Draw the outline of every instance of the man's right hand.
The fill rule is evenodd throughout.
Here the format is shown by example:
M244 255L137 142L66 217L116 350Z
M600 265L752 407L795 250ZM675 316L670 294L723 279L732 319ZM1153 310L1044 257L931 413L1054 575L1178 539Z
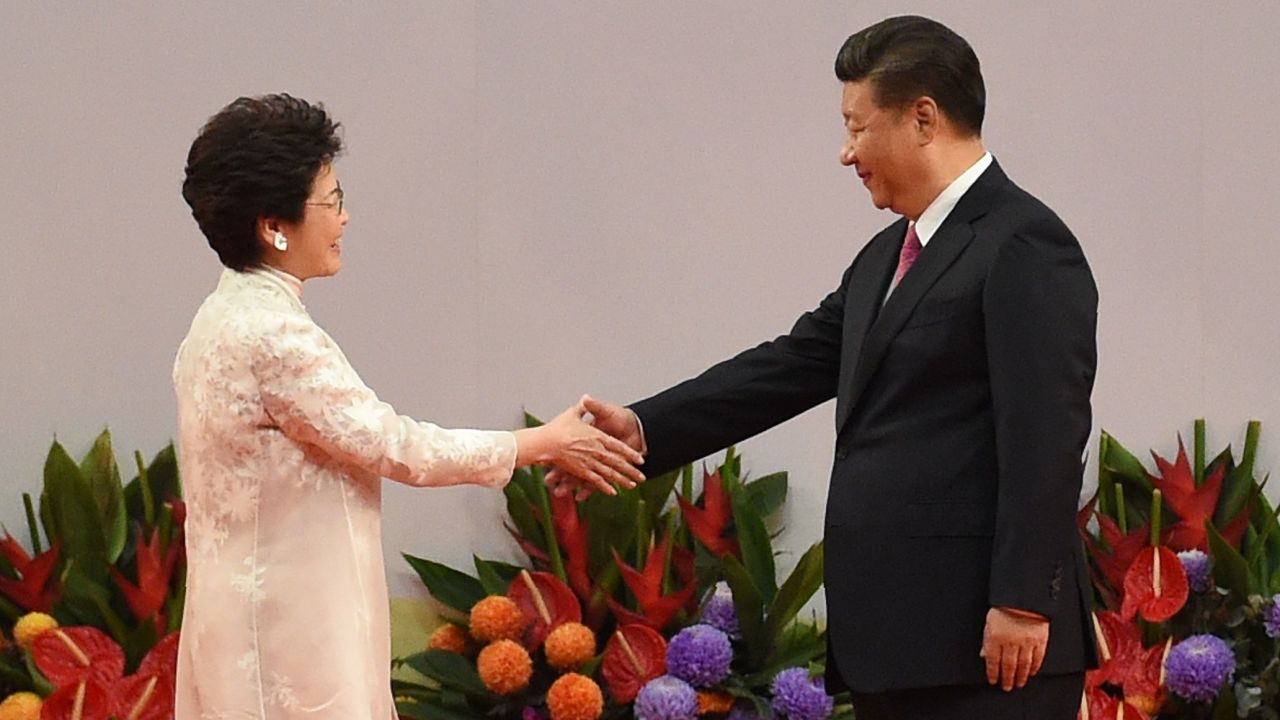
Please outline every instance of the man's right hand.
M641 427L635 413L623 406L598 400L588 394L581 397L575 409L581 414L590 414L588 422L601 431L621 441L638 452L643 453L646 449ZM547 474L546 483L558 495L565 495L577 490L577 499L582 500L592 492L592 485L556 469Z

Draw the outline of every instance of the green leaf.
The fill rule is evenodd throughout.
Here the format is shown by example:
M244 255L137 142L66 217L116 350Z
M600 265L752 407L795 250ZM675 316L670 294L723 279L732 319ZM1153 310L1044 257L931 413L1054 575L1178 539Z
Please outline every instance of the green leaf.
M582 519L589 526L588 561L589 577L599 580L609 571L618 572L613 560L612 549L616 548L623 557L631 557L637 531L635 519L642 496L639 492L625 491L614 497L594 493L582 505Z
M1099 469L1100 475L1106 475L1109 480L1122 482L1139 490L1141 495L1149 497L1153 487L1150 482L1145 469L1135 456L1122 446L1115 438L1104 430L1100 437Z
M25 514L32 546L33 555L40 555L43 551L43 547L40 541L40 534L38 530L37 522L32 499L30 493L24 492L22 495Z
M128 629L111 605L111 587L90 577L73 561L69 561L62 575L63 594L59 603L54 606L54 615L61 625L85 624L104 629L118 643L124 643L129 635Z
M768 518L785 503L788 487L788 474L785 470L764 476L746 484L745 489L752 504L762 518Z
M485 716L482 714L448 706L430 700L422 699L415 702L396 702L397 715L402 718L410 718L414 720L484 720Z
M523 415L525 426L527 428L536 428L546 423L534 415L526 411Z
M637 486L636 491L650 510L652 524L656 526L658 519L666 505L679 476L677 472L673 471L647 480Z
M764 632L766 640L771 646L776 646L783 631L799 612L804 605L822 585L823 575L824 545L820 540L806 551L771 602L768 611Z
M784 630L777 642L769 651L761 670L747 678L748 684L759 686L768 686L779 671L791 667L809 665L824 658L826 651L826 640L824 631L812 622L796 622Z
M721 557L722 573L732 592L734 601L735 611L739 621L739 628L750 655L756 661L763 657L768 649L765 642L763 619L764 601L752 577L744 565L732 555L727 554Z
M734 492L732 499L733 514L744 565L765 603L771 603L777 591L775 566L772 545L766 528L762 519L743 492Z
M91 449L80 464L81 474L87 483L96 504L104 535L106 561L113 564L118 560L125 544L127 532L127 519L120 473L114 454L109 430L104 430L96 439Z
M1206 522L1206 528L1214 578L1218 585L1231 591L1238 601L1245 602L1252 590L1250 583L1248 564L1242 555L1228 543L1211 523Z
M512 481L504 489L507 512L511 518L516 530L522 537L545 551L545 544L541 529L534 515L532 508L532 502L521 484Z
M505 595L510 584L519 574L523 568L518 566L497 561L486 560L473 555L473 559L477 572L479 580L485 592L489 595Z
M438 682L444 687L456 689L467 695L496 700L495 696L486 688L471 661L462 656L452 652L441 650L428 650L408 656L404 659L406 664L423 675Z
M108 575L107 547L98 508L91 490L80 470L62 446L55 440L46 461L44 476L44 493L55 535L61 540L62 556L77 565L81 573L88 579L99 584L106 584Z
M462 613L469 613L473 605L487 595L480 580L442 564L403 553L401 554L420 577L432 596L441 603Z

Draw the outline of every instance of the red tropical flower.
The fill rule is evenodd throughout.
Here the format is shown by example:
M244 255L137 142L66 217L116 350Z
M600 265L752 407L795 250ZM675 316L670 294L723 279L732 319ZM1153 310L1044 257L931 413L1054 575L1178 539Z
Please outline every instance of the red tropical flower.
M634 700L640 688L649 681L665 673L666 641L659 632L643 623L621 624L606 645L601 664L601 672L612 696L620 703L629 703Z
M525 647L532 651L541 647L548 634L557 627L568 622L581 622L581 607L573 591L555 576L549 573L523 570L509 585L507 596L518 606L528 622L525 631Z
M163 609L167 598L173 570L183 550L182 543L175 539L162 554L159 532L157 528L152 531L150 542L144 542L140 530L137 536L136 562L138 583L130 582L116 567L111 567L111 573L135 617L141 621L153 619L158 633L163 633L166 624Z
M1172 617L1185 605L1189 594L1188 579L1180 561L1172 550L1163 546L1147 547L1139 553L1125 575L1124 586L1125 591L1121 614L1128 621L1139 613L1148 622L1162 622Z
M1086 688L1078 715L1078 720L1147 720L1147 716L1141 711L1129 703L1117 699L1098 688Z
M18 579L0 578L0 592L26 610L47 613L60 596L61 589L56 580L50 582L58 559L59 549L56 544L33 558L6 530L4 539L0 541L0 551L19 575Z
M1164 664L1172 644L1172 637L1162 645L1156 645L1144 651L1139 661L1133 665L1133 671L1124 680L1122 685L1125 701L1153 718L1158 714L1166 699L1167 693L1164 682Z
M694 536L717 557L727 554L740 555L736 539L721 537L732 515L731 508L731 499L725 490L719 473L709 474L704 474L703 508L698 507L677 494L677 498L684 522Z
M111 688L96 680L85 678L60 687L45 699L41 708L40 720L107 720L112 714L114 706Z
M1216 510L1226 469L1225 463L1219 463L1197 488L1181 436L1179 438L1179 449L1173 464L1152 451L1160 476L1149 476L1150 482L1163 493L1164 500L1179 518L1178 522L1172 525L1163 541L1177 551L1196 549L1208 552L1206 522L1211 520ZM1248 525L1248 519L1253 503L1249 503L1223 529L1223 536L1234 546L1238 546Z
M32 657L37 667L55 688L61 688L87 679L109 689L123 674L125 663L124 653L118 644L105 633L96 628L84 626L51 629L40 634L32 644Z
M146 655L135 674L118 681L114 688L115 715L119 718L131 718L135 720L167 720L173 717L175 700L176 670L179 634L174 632L161 639Z
M1124 587L1124 579L1129 567L1142 549L1148 544L1151 535L1149 524L1145 524L1126 533L1122 532L1118 524L1103 513L1095 513L1102 539L1111 549L1111 553L1104 550L1101 543L1081 526L1081 533L1088 547L1090 556L1108 584L1116 591L1122 591Z
M613 553L623 580L635 596L642 612L638 613L629 610L610 598L608 603L620 623L642 623L659 630L666 626L679 610L693 601L696 584L688 581L692 574L693 558L687 551L680 553L677 547L673 553L673 564L681 577L683 589L667 595L662 594L665 557L668 539L664 539L650 550L643 571L638 571L624 562L615 549Z
M589 574L588 564L589 558L589 526L578 514L578 504L570 493L563 496L552 494L553 522L557 538L565 557L565 568L571 587L584 602L588 602L592 594L592 584Z
M1121 687L1128 678L1134 674L1142 659L1143 649L1140 630L1136 622L1132 620L1126 621L1118 612L1104 611L1093 615L1094 626L1098 647L1102 662L1100 668L1088 672L1086 683L1092 686L1108 683Z

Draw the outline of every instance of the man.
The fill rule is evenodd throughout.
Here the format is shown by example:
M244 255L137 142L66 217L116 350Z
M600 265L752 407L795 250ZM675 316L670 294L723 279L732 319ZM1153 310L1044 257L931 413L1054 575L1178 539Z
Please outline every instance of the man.
M745 439L835 396L837 440L825 520L826 590L829 618L828 689L851 688L857 718L1073 718L1080 703L1084 670L1095 662L1087 572L1074 524L1084 446L1090 433L1097 297L1090 269L1076 239L1051 210L1009 180L981 143L985 90L977 57L964 39L934 20L897 16L848 37L836 60L847 138L840 160L856 171L875 205L903 216L871 239L844 274L839 287L783 334L627 409L584 396L581 409L594 415L597 426L647 452L645 471L655 475Z

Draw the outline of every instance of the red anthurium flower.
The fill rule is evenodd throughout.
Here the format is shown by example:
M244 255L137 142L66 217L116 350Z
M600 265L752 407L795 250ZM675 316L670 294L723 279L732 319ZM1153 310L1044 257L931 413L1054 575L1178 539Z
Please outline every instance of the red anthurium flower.
M581 622L581 608L574 592L554 575L544 572L522 571L509 585L507 595L520 609L529 622L525 632L525 646L531 650L537 650L552 630L567 622Z
M666 642L660 633L644 623L621 624L606 645L602 660L601 672L612 696L618 703L629 703L634 700L640 688L649 681L665 673Z
M176 673L179 633L174 632L161 639L146 655L135 674L117 681L113 690L115 707L114 714L118 720L169 720L173 717L175 701Z
M1098 688L1087 688L1082 698L1080 710L1078 714L1078 720L1147 720L1147 716L1131 704L1114 698Z
M162 554L158 528L152 532L150 541L144 543L141 532L138 533L136 561L138 582L134 584L115 568L111 568L112 576L136 618L141 621L153 619L158 633L162 633L166 625L163 610L174 567L182 550L182 543L175 541L171 543L167 552Z
M118 644L101 630L87 626L76 627L56 628L41 633L33 642L32 655L37 667L56 688L73 685L86 678L108 689L123 676L125 662L124 653Z
M1167 547L1157 546L1144 549L1129 567L1124 580L1124 597L1121 614L1128 621L1139 613L1148 622L1162 622L1172 617L1185 605L1189 594L1189 586L1185 572L1175 553Z
M33 558L27 552L7 531L4 538L0 543L0 551L21 577L14 579L0 577L0 591L24 609L47 613L60 594L60 587L56 581L50 582L58 557L58 546L55 545Z
M1156 645L1143 652L1141 659L1134 667L1134 672L1123 681L1124 700L1152 718L1158 714L1165 701L1167 694L1164 684L1164 664L1172 644L1172 637L1162 645Z
M703 508L698 507L677 494L677 498L685 524L693 535L717 557L727 554L739 555L739 550L735 539L721 537L732 515L731 508L731 499L725 490L719 473L711 474L704 474Z
M1102 664L1097 670L1089 671L1086 682L1095 685L1106 683L1122 686L1128 677L1134 674L1143 657L1143 649L1140 630L1136 622L1132 620L1126 621L1118 612L1104 611L1093 615L1094 628Z
M1097 566L1110 586L1117 591L1123 590L1125 576L1130 566L1139 553L1149 542L1151 533L1149 524L1145 524L1126 533L1122 532L1117 523L1109 517L1101 513L1096 513L1101 537L1111 549L1110 554L1103 549L1096 539L1082 529L1082 535Z
M1171 463L1152 452L1161 476L1149 476L1153 485L1162 492L1165 501L1180 520L1169 528L1168 544L1177 551L1195 549L1208 551L1205 522L1213 517L1217 505L1225 471L1225 464L1220 463L1205 479L1202 485L1197 488L1183 443L1179 436L1179 449L1175 461Z
M650 550L644 569L641 573L625 563L614 549L614 556L624 581L637 599L642 614L633 613L611 599L608 603L621 623L641 622L659 630L666 626L680 609L691 601L696 587L693 583L683 582L684 588L668 595L662 595L662 586L667 540L665 539Z
M589 601L592 594L592 583L588 572L589 550L589 525L578 516L578 504L571 494L561 496L552 494L553 522L558 540L565 558L565 567L571 587L583 601Z
M114 708L113 697L108 687L97 681L86 678L60 687L44 700L41 710L41 720L108 720Z

